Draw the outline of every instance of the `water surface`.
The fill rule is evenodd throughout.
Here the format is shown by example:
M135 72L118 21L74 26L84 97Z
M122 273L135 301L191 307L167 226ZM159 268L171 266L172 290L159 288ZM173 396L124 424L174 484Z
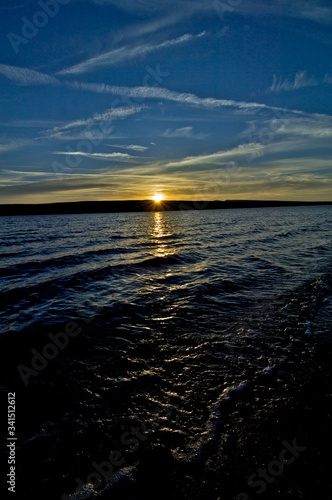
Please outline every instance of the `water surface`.
M15 363L31 367L32 347L40 353L49 340L46 334L61 332L68 321L76 321L82 332L35 376L30 376L26 387L16 370L14 377L27 416L21 430L24 439L21 445L22 457L42 456L39 466L42 488L55 498L74 492L79 476L85 483L93 462L105 460L112 449L119 450L126 461L113 471L123 471L134 480L135 472L147 446L167 446L174 463L190 463L203 455L222 432L222 422L232 413L232 397L292 358L295 363L313 349L319 335L315 330L315 320L321 307L329 307L332 240L332 207L328 206L294 207L200 211L3 217L0 221L1 322L3 346L16 344ZM150 430L137 447L128 441L133 427L149 422ZM94 494L102 492L105 485L95 485ZM28 489L34 487L30 476L27 480Z

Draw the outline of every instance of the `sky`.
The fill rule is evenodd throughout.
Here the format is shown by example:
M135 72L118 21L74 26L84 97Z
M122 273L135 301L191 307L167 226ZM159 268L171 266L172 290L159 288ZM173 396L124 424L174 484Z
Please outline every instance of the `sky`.
M332 3L327 0L0 0L1 51L0 60L0 203L38 203L101 200L150 199L157 194L169 200L224 200L228 199L332 201Z

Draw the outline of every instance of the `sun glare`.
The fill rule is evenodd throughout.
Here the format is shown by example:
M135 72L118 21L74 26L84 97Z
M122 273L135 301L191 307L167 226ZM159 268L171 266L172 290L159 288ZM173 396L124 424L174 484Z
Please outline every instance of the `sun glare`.
M160 195L155 195L153 198L153 199L155 202L159 202L162 201L163 197Z

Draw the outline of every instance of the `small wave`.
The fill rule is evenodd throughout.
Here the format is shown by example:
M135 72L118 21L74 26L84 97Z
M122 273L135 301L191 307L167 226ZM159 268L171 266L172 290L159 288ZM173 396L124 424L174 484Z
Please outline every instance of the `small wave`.
M330 251L332 250L332 246L329 246L327 245L322 244L317 246L316 245L315 250L319 250Z
M218 297L222 293L231 293L236 292L242 289L243 285L240 279L238 282L227 279L223 279L218 281L215 283L203 283L198 287L201 294L207 296Z
M152 257L138 263L134 265L136 266L143 267L159 267L171 265L176 264L181 264L183 261L179 255L175 254L170 254L172 255L160 256Z
M175 235L173 234L166 234L164 235L156 236L156 240L160 240L173 239L175 238Z
M72 255L69 255L60 257L37 261L31 261L19 263L0 270L7 275L9 275L26 271L30 274L31 273L45 269L49 269L50 267L59 266L61 267L69 264L71 265L81 263L82 259L81 255L76 256Z
M294 236L293 235L298 233L298 231L296 230L291 230L286 232L282 232L276 235L281 238L285 238L290 236Z
M16 257L17 255L25 253L22 251L20 252L6 252L0 253L0 258Z
M57 257L47 258L44 260L37 260L17 263L7 267L0 268L3 276L10 276L17 273L26 272L30 274L47 269L48 270L52 268L62 268L82 264L90 257L99 256L104 256L121 253L120 249L110 248L105 248L93 249L80 253L64 255ZM130 251L127 247L126 252Z

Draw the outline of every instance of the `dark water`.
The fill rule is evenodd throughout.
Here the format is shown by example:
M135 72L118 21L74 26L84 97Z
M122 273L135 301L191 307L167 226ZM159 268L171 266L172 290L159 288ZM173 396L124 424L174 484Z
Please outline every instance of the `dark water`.
M50 499L73 493L79 483L90 483L85 498L114 498L116 490L122 499L121 484L134 482L142 464L164 453L170 468L192 463L208 454L220 436L226 415L232 415L232 400L253 382L273 375L274 369L292 359L294 364L312 351L323 333L317 327L317 319L323 310L326 319L331 304L332 206L322 206L218 211L6 217L0 220L2 354L10 367L3 375L2 391L15 388L20 399L21 413L19 451L21 462L21 498L33 498L33 491L43 492ZM75 322L81 333L69 339L64 348L50 348L47 364L22 380L17 368L20 364L30 368L34 352L41 353L50 340L49 333L56 334L68 327L68 322ZM111 450L118 452L111 476L101 482L88 476L97 470L92 464L108 461ZM38 478L32 471L38 468Z

